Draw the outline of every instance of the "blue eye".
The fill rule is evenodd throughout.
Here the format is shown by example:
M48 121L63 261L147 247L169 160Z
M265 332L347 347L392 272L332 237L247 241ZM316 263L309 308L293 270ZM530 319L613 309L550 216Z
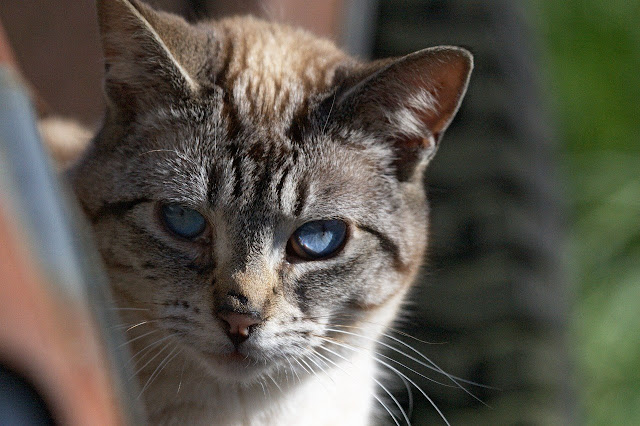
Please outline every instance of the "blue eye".
M206 222L204 217L195 210L173 203L171 203L162 205L161 212L162 217L167 228L174 233L181 237L191 239L195 238L203 233L206 227Z
M294 232L289 241L289 246L295 255L304 259L311 260L316 260L328 257L334 254L342 247L346 237L347 231L347 227L346 223L340 220L319 220L305 223Z

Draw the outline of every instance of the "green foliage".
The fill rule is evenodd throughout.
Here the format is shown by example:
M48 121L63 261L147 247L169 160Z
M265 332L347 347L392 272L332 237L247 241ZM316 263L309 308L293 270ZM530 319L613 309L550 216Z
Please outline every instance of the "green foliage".
M638 115L640 108L640 2L625 0L598 0L562 1L542 0L540 9L542 13L540 21L546 46L551 62L550 79L568 149L572 152L587 152L615 150L640 154L640 122Z
M546 79L550 82L555 105L555 119L565 161L564 167L569 185L571 268L576 290L576 300L572 311L574 350L578 374L577 385L586 424L615 424L628 425L640 423L640 2L625 0L591 0L573 1L537 0L536 4L543 44L547 56Z

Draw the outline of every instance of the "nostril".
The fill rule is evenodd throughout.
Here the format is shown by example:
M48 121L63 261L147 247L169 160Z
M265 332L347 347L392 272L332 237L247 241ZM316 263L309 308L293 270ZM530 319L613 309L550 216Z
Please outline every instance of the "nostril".
M246 340L249 336L253 329L253 327L261 322L258 314L248 314L226 311L219 312L217 316L229 326L227 333L236 346Z
M248 336L250 331L249 330L250 327L259 323L260 321L256 316L249 314L244 314L232 312L224 312L219 315L221 319L222 319L230 325L229 333L234 334L239 334L244 336Z

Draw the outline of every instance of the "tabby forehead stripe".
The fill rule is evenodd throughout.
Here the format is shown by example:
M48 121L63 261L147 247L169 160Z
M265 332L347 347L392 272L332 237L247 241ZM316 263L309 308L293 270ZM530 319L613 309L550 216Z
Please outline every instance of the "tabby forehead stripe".
M212 166L208 176L208 180L207 201L210 203L214 203L214 199L217 197L217 193L220 182L221 174L220 167Z
M294 216L300 216L305 206L308 190L308 185L306 181L299 182L299 184L296 191L297 197L294 212Z
M278 154L274 155L273 154L275 148L273 144L266 144L266 150L265 147L261 147L263 157L260 162L253 159L256 163L256 166L261 163L264 163L262 173L262 178L257 178L256 189L257 193L261 193L265 192L268 188L272 180L272 173L274 170L275 160ZM258 144L261 146L263 144Z
M233 156L232 161L232 165L234 177L234 189L233 196L236 198L240 198L242 195L243 182L242 177L243 179L242 172L242 160L236 151Z
M222 121L226 124L226 138L229 140L235 140L242 131L242 123L240 116L228 90L223 89L223 98L221 115L226 118Z
M283 210L282 192L286 179L290 171L291 167L292 166L288 165L283 168L279 181L276 186L276 199L278 200L278 204L281 210L282 208Z

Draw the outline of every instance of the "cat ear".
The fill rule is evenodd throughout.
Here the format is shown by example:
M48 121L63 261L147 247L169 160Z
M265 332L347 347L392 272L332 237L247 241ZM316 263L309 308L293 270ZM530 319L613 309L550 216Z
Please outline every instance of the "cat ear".
M207 55L197 55L205 47L206 37L176 15L155 11L148 6L136 0L98 0L97 4L99 24L105 60L105 89L109 104L120 112L133 114L167 98L187 97L199 91L199 85L194 77Z
M456 47L438 47L426 49L397 59L375 61L363 71L367 75L347 85L347 89L337 96L335 101L341 116L348 119L359 129L373 134L391 144L396 158L394 163L399 180L408 180L419 175L434 154L443 135L458 109L465 93L473 66L473 57L467 50Z

